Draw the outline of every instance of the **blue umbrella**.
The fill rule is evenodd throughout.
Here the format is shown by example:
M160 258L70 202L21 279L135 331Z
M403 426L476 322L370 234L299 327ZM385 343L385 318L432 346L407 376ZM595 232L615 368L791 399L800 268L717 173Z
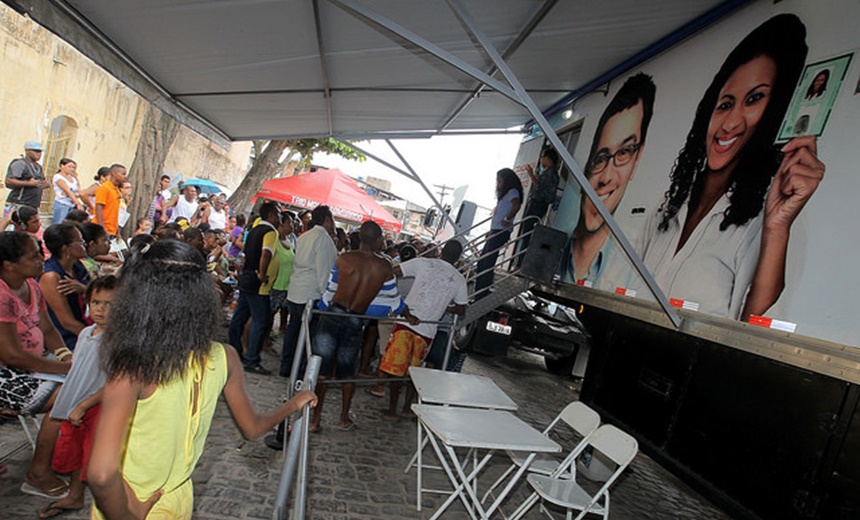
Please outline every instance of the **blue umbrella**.
M198 190L198 192L208 194L215 194L223 192L223 189L215 183L209 180L205 179L194 178L189 180L184 183L184 186L195 186Z

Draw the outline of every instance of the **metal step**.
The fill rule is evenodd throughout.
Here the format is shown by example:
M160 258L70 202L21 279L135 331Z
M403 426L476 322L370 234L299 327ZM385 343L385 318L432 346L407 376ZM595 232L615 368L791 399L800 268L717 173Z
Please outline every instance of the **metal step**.
M503 303L524 291L530 288L533 282L527 278L514 275L501 280L492 286L492 292L483 298L472 303L467 307L465 315L458 323L460 327L471 323L482 317ZM497 273L497 276L502 276L502 273Z

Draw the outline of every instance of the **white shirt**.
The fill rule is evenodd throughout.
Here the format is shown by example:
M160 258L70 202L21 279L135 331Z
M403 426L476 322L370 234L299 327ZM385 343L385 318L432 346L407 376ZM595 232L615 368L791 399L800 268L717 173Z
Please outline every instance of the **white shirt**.
M54 193L54 200L68 206L75 206L76 200L71 199L62 188L59 187L58 182L59 180L63 180L66 184L69 190L77 196L79 189L79 187L77 179L73 178L71 180L59 173L55 173L53 176L52 181Z
M198 207L198 203L196 199L191 202L187 201L184 195L180 194L178 197L177 204L174 206L172 215L169 222L174 222L181 217L185 217L190 222Z
M667 297L699 303L699 311L723 317L739 318L759 257L762 220L762 213L740 226L732 225L722 232L719 228L729 204L729 197L726 193L696 227L680 251L675 252L688 211L687 201L680 207L676 216L669 221L669 229L663 233L657 230L662 215L656 209L648 218L639 250L645 264Z
M304 233L297 239L294 262L287 297L288 301L299 304L304 304L311 299L319 299L324 292L332 269L336 261L337 251L333 241L324 226L318 225Z
M440 259L416 258L403 263L399 266L405 277L414 277L414 281L406 299L411 314L419 318L423 322L416 325L405 325L420 335L432 339L436 333L437 325L432 323L424 323L423 320L432 321L439 321L444 314L448 305L452 302L465 305L468 301L468 294L466 281L462 274L450 263Z
M208 220L211 229L216 230L225 230L227 223L227 217L226 213L223 209L219 212L216 212L212 207Z

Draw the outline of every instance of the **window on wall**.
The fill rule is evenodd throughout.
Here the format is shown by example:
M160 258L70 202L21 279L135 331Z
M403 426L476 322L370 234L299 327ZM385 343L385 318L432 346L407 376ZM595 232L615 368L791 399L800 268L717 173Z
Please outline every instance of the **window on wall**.
M572 175L567 167L559 156L558 172L559 170L559 183L557 187L556 202L551 205L546 219L547 225L553 225L558 209L558 203L561 197L561 194L567 184L568 177ZM558 133L559 138L565 146L571 156L573 156L579 139L582 126L582 120L559 130ZM545 139L543 147L550 146L549 141Z
M65 157L74 158L75 145L78 126L75 120L67 116L61 115L52 120L48 138L45 143L45 152L43 158L43 167L48 180L52 182L54 173L58 170L60 160ZM46 213L50 213L54 195L52 189L43 190L42 206L41 210Z

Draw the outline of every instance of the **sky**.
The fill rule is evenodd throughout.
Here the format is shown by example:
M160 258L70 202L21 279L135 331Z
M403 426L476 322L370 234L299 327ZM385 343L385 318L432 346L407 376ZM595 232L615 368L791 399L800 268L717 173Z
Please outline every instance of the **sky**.
M431 190L438 196L438 189L432 185L444 184L453 188L470 185L465 198L483 207L492 208L495 204L495 172L504 167L512 168L522 136L517 133L504 135L448 136L425 139L409 139L391 140L394 145ZM429 207L433 204L420 185L370 158L363 162L350 161L337 156L318 154L312 159L315 165L336 168L353 177L375 177L391 180L393 193L421 206ZM398 158L382 139L355 143L361 148L405 170ZM444 201L451 202L450 189Z

